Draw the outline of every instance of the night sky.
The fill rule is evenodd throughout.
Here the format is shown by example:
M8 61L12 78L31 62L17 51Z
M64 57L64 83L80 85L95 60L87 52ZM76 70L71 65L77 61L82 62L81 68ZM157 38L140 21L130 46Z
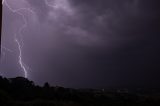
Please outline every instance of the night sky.
M160 87L160 10L160 0L6 0L8 4L14 11L18 10L18 13L11 11L4 2L3 9L2 47L2 55L0 67L0 74L6 77L24 76L24 73L18 62L19 51L14 37L16 33L22 44L22 58L28 73L28 78L38 84L43 84L44 82L48 82L52 85L58 85L66 87L79 87L84 88L88 87L93 88L122 87L120 86L137 87ZM24 16L27 23L27 26L19 34L19 30L24 24L24 20L22 16Z

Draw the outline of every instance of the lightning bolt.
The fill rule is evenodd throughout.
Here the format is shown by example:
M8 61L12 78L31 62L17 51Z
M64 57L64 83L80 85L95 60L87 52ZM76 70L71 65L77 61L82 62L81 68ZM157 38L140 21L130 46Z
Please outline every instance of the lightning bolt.
M24 73L24 77L27 78L28 76L28 70L27 65L25 65L24 61L23 63L22 51L23 45L23 41L22 34L21 34L23 30L23 29L27 27L27 21L24 15L24 14L21 13L20 10L26 10L32 13L34 13L31 9L27 8L23 8L17 9L16 10L12 9L10 5L8 4L7 0L3 0L2 3L2 4L7 6L7 7L10 11L19 15L22 16L24 23L24 25L19 29L18 34L21 35L19 40L17 34L17 32L14 36L14 40L16 43L18 47L19 54L18 58L18 62L20 66ZM4 48L9 51L10 51L10 50L4 47L2 48Z

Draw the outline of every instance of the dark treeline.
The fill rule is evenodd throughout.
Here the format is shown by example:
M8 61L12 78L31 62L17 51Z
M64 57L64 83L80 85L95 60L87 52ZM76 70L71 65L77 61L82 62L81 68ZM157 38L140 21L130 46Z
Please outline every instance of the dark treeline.
M51 86L47 83L45 83L42 87L35 85L33 81L29 81L28 79L21 77L7 79L7 78L0 77L0 106L156 106L160 106L160 93L158 93L158 91L153 90L153 92L148 93L143 90L129 92L127 89L119 90L108 90L82 89L76 89L66 88L55 86L56 87Z

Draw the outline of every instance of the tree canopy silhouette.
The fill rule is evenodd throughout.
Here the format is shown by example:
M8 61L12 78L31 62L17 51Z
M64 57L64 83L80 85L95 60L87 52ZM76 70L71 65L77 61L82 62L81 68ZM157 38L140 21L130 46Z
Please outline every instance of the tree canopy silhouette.
M104 106L108 105L117 106L151 106L160 105L160 93L159 91L151 90L141 90L135 91L130 92L125 90L116 90L108 91L110 90L92 89L77 89L67 88L56 86L51 86L46 82L42 87L40 86L35 85L34 82L22 77L10 78L4 78L0 76L0 106L45 106L95 106Z

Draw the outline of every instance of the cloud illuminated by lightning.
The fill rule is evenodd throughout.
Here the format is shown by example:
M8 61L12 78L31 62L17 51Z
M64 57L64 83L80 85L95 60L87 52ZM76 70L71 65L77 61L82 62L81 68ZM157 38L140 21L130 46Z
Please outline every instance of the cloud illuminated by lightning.
M27 27L27 21L24 15L22 15L24 14L19 11L22 10L26 10L32 13L34 13L31 9L27 8L23 8L17 9L16 10L12 9L10 5L8 4L7 0L3 0L2 3L2 4L7 6L8 9L12 12L20 15L21 16L22 16L24 23L24 25L19 29L18 33L14 34L14 36L15 34L14 39L18 46L19 55L18 58L18 62L24 73L24 77L27 78L28 76L28 71L26 66L28 66L24 64L22 56L22 51L23 43L22 34L21 34L23 30L23 29ZM17 34L21 35L20 38L19 40ZM5 49L8 50L10 49Z
M46 5L54 9L59 10L57 9L65 11L67 14L72 15L74 14L74 12L69 3L68 0L48 0L50 1L46 0L45 1Z
M4 51L10 52L11 54L13 54L13 51L1 45L1 52L3 53L1 54L2 56L1 56L1 62L3 62L4 58L5 58L5 56L6 55ZM3 50L5 50L3 51Z
M4 0L2 0L2 5L4 2Z
M17 14L21 16L24 22L23 26L20 28L16 34L12 34L14 35L14 40L17 45L17 46L19 53L18 58L18 62L21 68L24 73L24 77L26 77L27 79L28 75L28 69L29 69L27 65L25 65L25 63L23 61L23 50L22 52L23 46L23 42L22 31L25 30L23 29L27 27L27 23L28 25L25 15L21 12L24 10L26 10L33 14L35 14L34 11L29 8L25 8L13 9L9 4L7 0L2 0L2 4L6 6L7 6L8 9L12 12ZM55 9L62 9L68 13L72 14L73 12L69 5L69 4L67 0L53 0L51 1L45 0L45 3L46 5ZM3 48L8 51L11 52L11 50L7 48L3 47ZM2 55L3 53L5 56L5 52L2 50ZM18 36L19 35L21 36Z

